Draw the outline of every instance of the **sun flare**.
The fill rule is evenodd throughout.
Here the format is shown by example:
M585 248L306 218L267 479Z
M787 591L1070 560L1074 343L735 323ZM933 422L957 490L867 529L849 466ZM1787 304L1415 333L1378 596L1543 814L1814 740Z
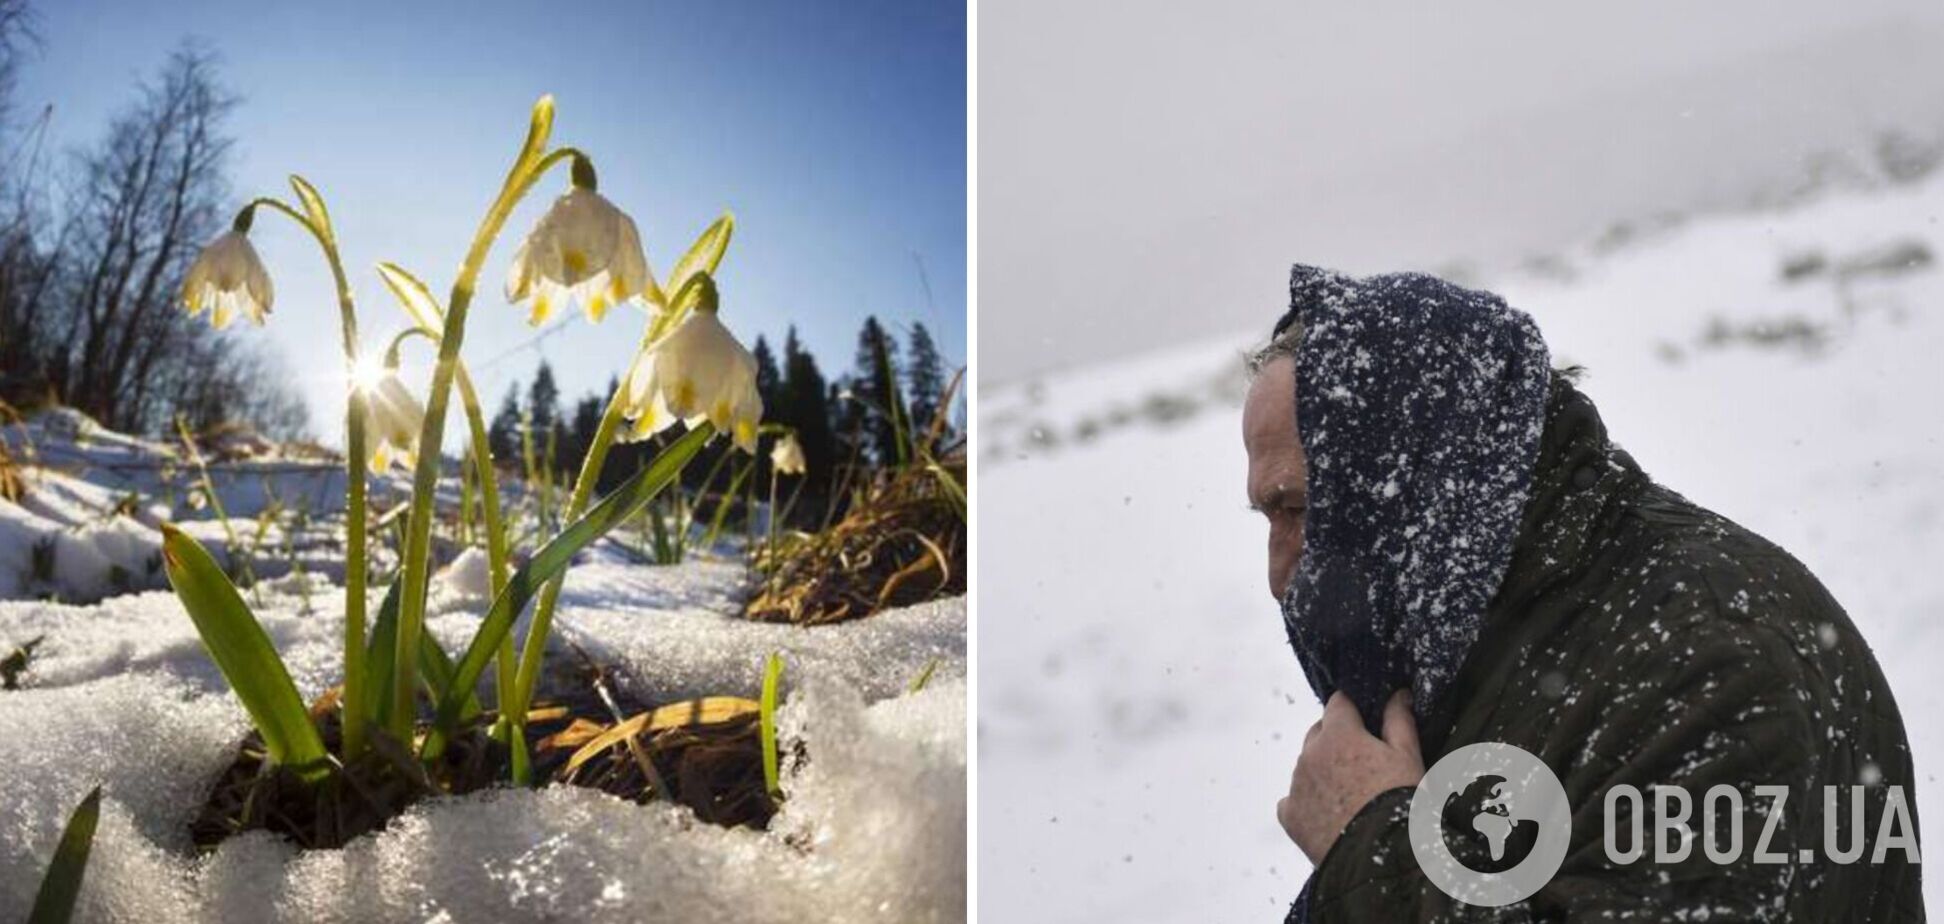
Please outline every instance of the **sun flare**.
M385 378L387 371L382 361L377 356L363 356L356 361L349 372L350 385L356 390L369 393L375 389Z

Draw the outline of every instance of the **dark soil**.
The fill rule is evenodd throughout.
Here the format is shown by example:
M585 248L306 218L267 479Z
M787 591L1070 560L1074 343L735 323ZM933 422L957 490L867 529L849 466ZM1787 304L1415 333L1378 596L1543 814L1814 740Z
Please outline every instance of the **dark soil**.
M758 703L734 697L712 697L654 707L621 695L596 675L562 691L561 695L530 710L526 736L536 785L565 784L593 788L640 803L666 797L691 808L699 820L721 825L765 828L777 809L763 778ZM323 785L311 785L267 762L262 740L254 731L241 743L236 760L218 778L201 813L190 827L197 848L209 851L234 834L261 829L281 834L304 848L335 848L382 827L422 799L473 792L510 783L511 750L489 733L498 715L487 709L474 718L454 738L436 767L425 767L407 746L374 730L372 748L359 760L337 768ZM341 732L336 689L316 702L311 710L329 752L341 752Z

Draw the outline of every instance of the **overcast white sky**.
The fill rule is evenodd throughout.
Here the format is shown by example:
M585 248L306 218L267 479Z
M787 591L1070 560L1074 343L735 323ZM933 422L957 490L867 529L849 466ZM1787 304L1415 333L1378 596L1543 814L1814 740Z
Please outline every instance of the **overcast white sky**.
M986 0L979 9L980 377L986 383L1214 333L1268 326L1281 309L1288 263L1303 260L1361 272L1434 267L1461 258L1489 267L1581 241L1616 220L1738 200L1763 185L1795 179L1812 153L1860 145L1886 125L1935 134L1944 124L1944 14L1935 2L1831 2L1558 4L1528 0L1450 6L1279 2L1181 3L1174 0Z

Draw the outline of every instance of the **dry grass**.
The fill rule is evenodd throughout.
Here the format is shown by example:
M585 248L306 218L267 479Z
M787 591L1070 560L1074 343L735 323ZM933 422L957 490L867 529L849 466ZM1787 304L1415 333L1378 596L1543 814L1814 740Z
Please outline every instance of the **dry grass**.
M728 826L765 827L777 808L764 786L756 702L732 697L712 697L647 709L617 699L597 673L591 682L558 701L529 711L527 735L536 780L589 787L641 803L665 797L691 807L702 821ZM379 830L413 804L428 797L465 794L498 785L508 778L509 749L487 733L497 715L485 710L455 735L438 767L428 772L411 750L373 728L372 752L340 770L323 787L307 787L292 774L268 766L261 738L252 731L234 762L218 779L190 832L199 849L212 850L230 836L256 828L273 831L308 849L336 848L361 835ZM312 713L331 753L341 752L336 689L313 704Z
M6 441L0 439L0 499L10 502L18 502L27 492L22 463L16 461ZM0 421L10 422L17 426L24 424L21 414L7 402L0 400ZM26 448L31 455L32 450L30 443Z
M0 500L17 503L25 493L25 484L20 467L13 459L4 442L0 442Z
M775 547L762 550L757 569L768 576L744 609L746 617L757 620L815 625L866 617L887 609L965 593L967 529L964 502L965 456L961 450L942 459L876 473L842 520L821 532L780 537Z
M692 808L701 820L719 825L765 827L777 808L765 791L759 727L759 705L755 701L733 697L712 697L667 705L612 724L577 718L565 729L538 742L535 764L556 781L593 788L636 801L645 801L658 791L671 791L675 800Z

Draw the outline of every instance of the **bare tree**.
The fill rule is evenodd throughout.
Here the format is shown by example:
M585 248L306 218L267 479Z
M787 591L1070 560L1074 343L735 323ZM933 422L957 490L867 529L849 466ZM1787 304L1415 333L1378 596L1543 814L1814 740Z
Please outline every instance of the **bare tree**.
M186 47L173 54L158 81L143 87L141 102L115 121L101 150L80 154L79 184L72 192L70 216L79 227L67 250L77 261L64 307L76 321L62 388L66 400L115 428L137 429L153 409L156 364L186 347L194 329L177 314L174 288L164 284L181 278L199 245L220 227L220 204L226 193L222 168L231 143L218 129L235 101L215 85L213 57L202 48Z
M20 56L28 49L38 44L35 17L27 0L0 0L0 125L7 124L14 87L18 76Z
M44 296L52 276L52 265L34 237L37 200L34 195L45 116L24 136L18 137L11 116L14 91L22 55L38 44L33 13L25 0L0 0L0 397L28 392L39 379L37 352L25 319Z
M31 355L48 392L114 429L148 433L165 432L178 412L203 425L235 420L288 431L301 430L301 404L270 368L272 357L181 312L179 285L199 248L223 228L228 191L224 171L232 144L222 125L238 101L218 82L214 55L202 46L187 43L171 56L155 80L142 85L137 102L112 122L100 145L71 155L58 233L49 246L25 250L47 256L52 266L0 312L0 358L15 350Z
M9 118L11 95L22 52L37 43L28 0L0 0L0 399L25 407L63 401L119 430L154 434L167 431L179 413L197 428L239 421L278 439L305 435L306 406L277 372L277 358L244 336L217 332L179 310L179 284L199 248L223 227L228 192L224 174L231 143L222 126L237 101L217 79L215 57L200 45L184 44L93 147L76 151L44 177L41 151L48 111L21 133Z

